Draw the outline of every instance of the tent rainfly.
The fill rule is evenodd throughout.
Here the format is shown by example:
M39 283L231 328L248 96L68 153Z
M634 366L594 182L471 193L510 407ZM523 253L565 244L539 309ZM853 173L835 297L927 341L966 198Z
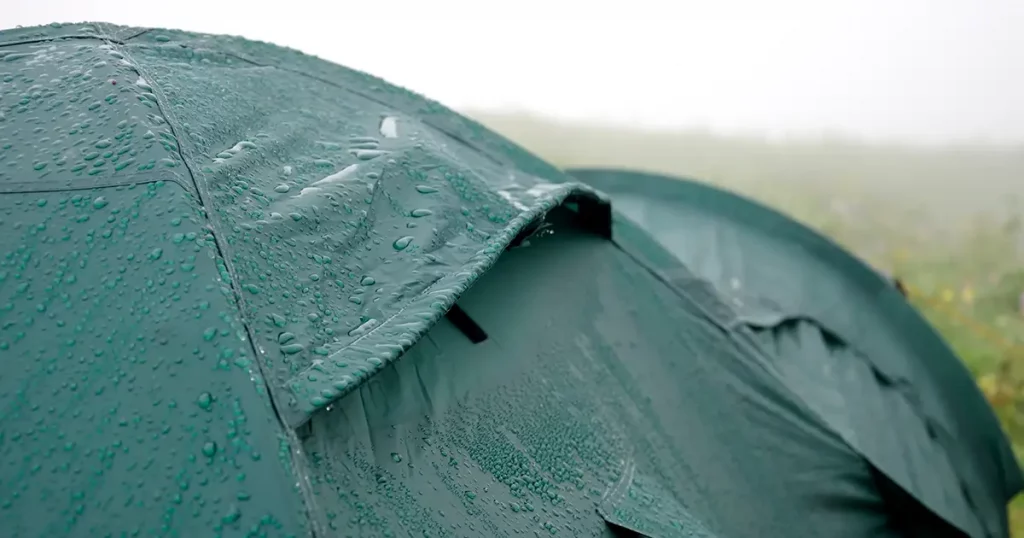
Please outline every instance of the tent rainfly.
M374 78L288 49L237 38L99 24L74 24L0 31L0 526L5 536L313 536L443 537L616 536L749 538L1008 537L1006 502L1021 488L1021 474L997 421L961 362L886 280L835 245L777 213L728 193L689 181L609 170L560 171L490 131L427 99Z

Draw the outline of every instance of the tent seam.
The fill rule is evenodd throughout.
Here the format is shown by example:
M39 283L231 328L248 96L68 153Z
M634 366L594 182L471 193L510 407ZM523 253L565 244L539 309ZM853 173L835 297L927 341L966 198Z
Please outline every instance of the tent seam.
M288 428L275 398L275 391L271 386L255 342L253 331L246 314L245 303L237 283L237 279L230 261L226 255L226 249L215 226L216 222L210 212L205 199L204 190L186 155L182 140L178 135L177 123L169 107L165 106L168 102L159 86L153 82L152 88L158 110L163 117L176 141L177 153L181 158L195 189L196 200L207 223L207 228L213 236L217 252L231 278L229 285L233 293L240 320L246 332L248 343L262 382L267 392L268 401L282 431L289 443L289 459L292 465L292 471L299 484L305 510L310 524L309 535L314 538L324 534L319 528L315 510L316 500L308 480L308 474L304 472L305 467L302 452L302 445L293 429ZM138 62L132 61L132 67L141 75L147 74ZM126 58L131 59L128 51L123 49L124 43L108 39L109 43L120 45Z
M76 183L58 187L54 181L10 182L10 187L6 185L0 189L0 194L22 194L77 191L84 190L90 190L98 188L112 188L139 185L164 181L177 184L190 194L194 194L187 184L173 176L159 177L158 173L150 171L143 171L110 178L110 181L99 180L86 185ZM145 176L154 176L150 179L133 180ZM29 188L18 188L23 185Z

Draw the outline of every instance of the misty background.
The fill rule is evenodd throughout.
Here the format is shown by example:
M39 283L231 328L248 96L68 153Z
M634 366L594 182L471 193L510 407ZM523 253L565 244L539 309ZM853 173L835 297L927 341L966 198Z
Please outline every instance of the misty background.
M0 20L2 27L88 20L239 35L291 47L384 78L460 110L522 111L565 120L599 121L627 128L706 129L719 134L764 135L774 139L825 135L910 143L973 142L1024 143L1024 4L1011 0L771 0L682 1L534 0L499 2L456 0L329 1L324 0L240 1L177 0L171 4L118 0L5 0Z

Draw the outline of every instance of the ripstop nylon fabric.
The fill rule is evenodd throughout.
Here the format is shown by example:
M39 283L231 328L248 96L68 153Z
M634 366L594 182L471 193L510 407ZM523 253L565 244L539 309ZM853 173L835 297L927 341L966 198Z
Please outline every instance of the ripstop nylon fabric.
M857 444L866 415L845 415L796 383L797 373L848 352L822 343L821 327L801 327L795 336L756 322L712 284L721 283L659 237L618 218L612 223L607 198L484 128L434 103L374 78L283 48L236 38L92 23L0 31L0 524L13 536L513 536L524 533L578 536L808 536L903 536L878 470L942 517L941 532L1005 536L1005 508L979 489L966 516L957 497L942 505L918 492ZM1006 440L982 424L983 438L950 457L963 481L986 479ZM456 300L488 336L474 345L443 316ZM873 356L854 336L820 321L860 353ZM964 416L948 415L943 427L958 428ZM961 383L953 378L923 377L928 383Z

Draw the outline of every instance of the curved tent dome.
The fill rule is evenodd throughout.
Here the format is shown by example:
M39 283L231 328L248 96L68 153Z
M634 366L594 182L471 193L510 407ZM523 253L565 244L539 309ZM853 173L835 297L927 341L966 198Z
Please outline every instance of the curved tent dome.
M786 383L873 465L930 509L970 535L1006 534L1005 522L997 526L1007 503L1022 487L1020 470L996 418L964 366L928 324L881 275L831 241L786 216L746 198L697 181L626 170L569 170L570 175L610 195L615 208L645 231L704 282L709 282L735 313L732 325L753 331L765 345L776 350L777 366Z
M877 462L813 398L793 385L782 343L735 321L739 311L653 236L627 220L613 220L608 198L469 120L381 80L286 49L236 38L93 23L0 31L0 523L10 536L513 536L526 533L572 536L819 537L1005 535L1005 510L979 493L970 525L940 511ZM1005 440L982 423L985 439L963 447L963 481L1001 464Z

